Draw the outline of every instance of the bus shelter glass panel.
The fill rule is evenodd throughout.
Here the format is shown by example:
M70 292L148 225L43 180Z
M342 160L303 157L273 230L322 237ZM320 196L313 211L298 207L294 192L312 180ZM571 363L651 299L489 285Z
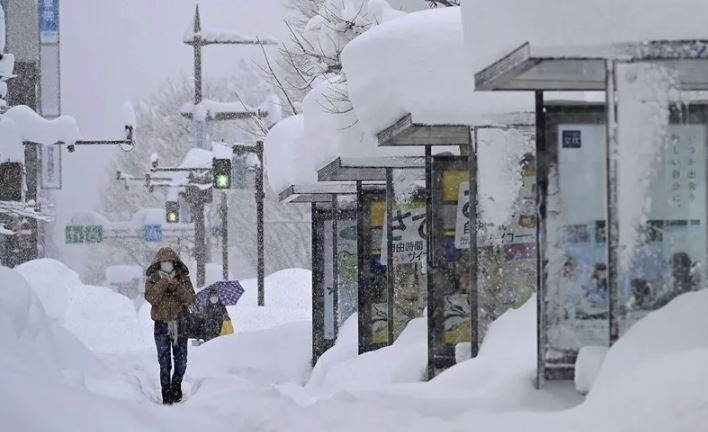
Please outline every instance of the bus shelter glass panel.
M546 106L546 154L537 156L548 158L548 178L545 259L545 286L540 287L539 300L542 304L539 324L541 333L539 352L541 373L545 379L573 379L576 358L581 347L588 345L608 346L609 342L609 306L607 272L607 243L605 225L607 204L606 197L606 133L604 108L600 106L559 106Z
M391 224L392 238L392 261L393 305L393 334L394 340L398 337L412 319L422 317L427 301L427 253L425 169L410 169L392 169L391 174L393 195ZM383 234L382 261L388 264L388 230L386 228Z
M382 238L385 221L385 188L370 186L362 186L359 195L358 230L358 264L359 280L358 287L359 349L360 353L371 351L389 345L387 287L387 267L381 259Z
M323 246L324 268L324 336L325 343L332 346L336 338L336 330L335 319L336 315L335 300L334 265L334 253L333 249L334 243L334 221L332 217L328 220L324 221L324 239Z
M535 129L478 129L476 135L478 166L478 231L477 235L478 257L479 331L482 340L489 325L509 308L518 308L526 302L535 291L537 270L536 239L536 216Z
M312 360L313 366L322 354L334 344L332 329L331 315L326 312L327 296L327 285L331 280L331 275L327 276L328 261L332 262L332 258L326 258L328 254L326 245L331 243L331 236L327 239L325 226L332 223L332 211L325 205L312 203L312 317ZM328 252L331 256L331 246ZM327 324L327 318L331 320Z
M346 207L342 208L343 203L341 203L337 213L336 226L337 233L336 244L336 254L337 302L337 325L338 329L357 311L358 271L357 242L357 231L356 208L351 209Z
M662 65L646 63L616 65L619 163L617 180L619 225L618 288L618 300L613 312L618 314L618 331L620 336L648 313L664 306L679 295L697 290L705 285L706 277L707 220L706 213L706 157L708 108L705 104L691 103L692 95L675 88L675 72Z
M469 245L459 244L466 226L469 231L469 218L465 216L465 207L469 208L469 185L470 177L467 157L450 156L433 156L431 166L432 182L431 195L432 217L430 226L432 238L430 264L428 276L428 330L429 350L428 372L430 379L456 363L456 345L471 342L473 325L470 304L471 287L470 278L470 252Z

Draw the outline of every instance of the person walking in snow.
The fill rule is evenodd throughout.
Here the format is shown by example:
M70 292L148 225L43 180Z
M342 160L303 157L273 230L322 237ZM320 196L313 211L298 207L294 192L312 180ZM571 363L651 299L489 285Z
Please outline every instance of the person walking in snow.
M154 322L154 335L160 367L160 379L163 403L167 405L182 401L182 392L181 385L186 370L188 345L187 322L187 307L194 302L195 292L189 277L189 270L172 248L166 247L158 251L152 263L146 271L145 298L151 305L151 317ZM171 376L172 362L174 356L174 374Z

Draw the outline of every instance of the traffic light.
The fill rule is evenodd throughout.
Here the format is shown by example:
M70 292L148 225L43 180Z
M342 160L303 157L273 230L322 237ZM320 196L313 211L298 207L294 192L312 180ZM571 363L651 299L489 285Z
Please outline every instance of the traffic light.
M231 186L231 159L213 159L213 184L214 188L219 189L229 189Z
M23 177L23 164L19 162L7 162L3 163L0 163L0 201L22 201Z
M166 201L166 223L179 223L179 203L175 201Z

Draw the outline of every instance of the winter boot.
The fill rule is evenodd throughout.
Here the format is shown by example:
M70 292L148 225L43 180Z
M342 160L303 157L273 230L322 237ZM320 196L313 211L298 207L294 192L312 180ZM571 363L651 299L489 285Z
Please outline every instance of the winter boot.
M183 396L181 387L181 383L177 382L172 384L171 395L171 403L178 403L182 401Z
M166 405L172 405L173 403L172 389L167 387L163 387L162 390L162 396L163 404Z

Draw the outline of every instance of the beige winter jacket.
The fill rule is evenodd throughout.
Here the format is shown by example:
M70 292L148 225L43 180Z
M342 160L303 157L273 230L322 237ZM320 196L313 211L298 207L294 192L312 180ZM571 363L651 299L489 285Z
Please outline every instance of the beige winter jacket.
M146 272L145 293L145 299L152 305L151 312L151 319L157 321L174 321L194 301L195 293L189 275L188 269L173 250L166 246L158 251L152 263ZM174 278L160 276L160 264L164 261L173 261L176 274Z

